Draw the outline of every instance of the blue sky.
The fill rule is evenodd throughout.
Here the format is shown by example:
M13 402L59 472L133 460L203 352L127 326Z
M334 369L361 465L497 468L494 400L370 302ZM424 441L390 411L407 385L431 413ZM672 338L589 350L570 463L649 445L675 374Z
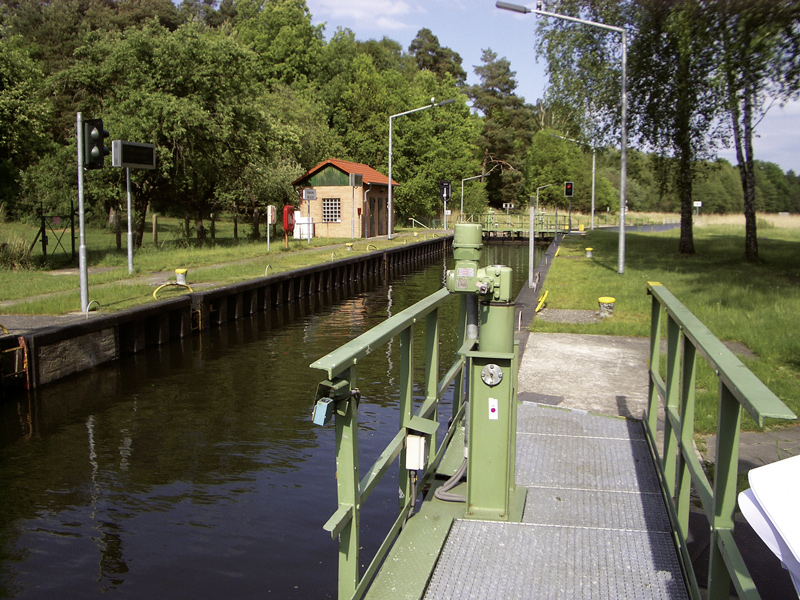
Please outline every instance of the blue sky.
M328 40L338 27L350 28L359 40L380 39L385 36L400 43L406 51L419 30L425 26L436 35L441 45L451 48L462 57L462 65L468 76L468 83L477 83L474 66L480 65L483 50L488 48L510 61L512 71L516 71L517 93L529 103L533 103L542 96L547 84L545 64L537 63L534 50L536 16L516 14L496 8L493 0L306 0L314 25L325 24L325 35ZM795 102L782 109L776 104L755 131L760 136L754 141L756 159L777 163L785 171L792 169L800 175L800 102ZM731 151L724 151L720 155L735 164L735 154ZM534 2L519 2L534 7Z

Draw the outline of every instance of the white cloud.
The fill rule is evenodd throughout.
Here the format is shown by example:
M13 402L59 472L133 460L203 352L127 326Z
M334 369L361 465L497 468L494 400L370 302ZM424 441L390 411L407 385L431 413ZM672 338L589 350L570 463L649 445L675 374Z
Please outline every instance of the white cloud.
M407 18L424 11L420 7L408 3L403 0L309 0L307 3L312 14L317 19L325 20L330 19L338 22L351 23L355 26L372 26L378 31L406 29L411 26Z

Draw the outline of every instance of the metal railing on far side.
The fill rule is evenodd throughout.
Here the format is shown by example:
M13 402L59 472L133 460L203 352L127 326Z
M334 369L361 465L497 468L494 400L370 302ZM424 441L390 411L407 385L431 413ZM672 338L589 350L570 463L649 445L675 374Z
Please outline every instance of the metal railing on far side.
M339 542L339 599L361 598L372 581L388 551L414 507L417 491L435 477L435 469L453 435L463 422L464 405L461 391L453 393L453 415L448 432L437 443L438 415L439 402L451 385L455 383L455 390L463 390L464 357L461 353L440 380L439 308L455 296L443 288L318 360L310 366L326 371L328 379L319 383L313 420L320 426L335 416L338 509L323 527ZM360 398L356 369L365 357L388 343L395 337L399 338L401 358L400 362L399 431L363 475L359 464L359 432L357 415ZM400 511L386 538L361 577L360 570L359 520L362 505L399 457ZM405 469L406 439L408 434L425 437L425 447L430 448L427 465L417 482L416 472ZM424 392L424 398L414 414L415 364L424 361L424 381L418 383L416 390ZM457 348L463 348L466 329L466 298L462 294L457 341ZM424 349L416 359L414 332L424 322Z
M657 459L663 478L663 486L671 512L690 591L695 600L700 598L699 586L686 547L689 523L690 489L694 487L711 528L707 591L708 600L728 600L732 582L740 599L757 600L760 596L733 538L734 518L737 496L739 438L743 408L761 428L767 419L796 420L796 415L751 372L721 341L660 283L650 282L646 290L652 297L648 412L646 422L651 445L659 455L655 438L660 398L665 410L665 427L663 449ZM712 484L694 452L695 394L698 354L707 362L718 378L718 413L716 437L716 461ZM665 379L661 375L661 337L666 314L666 352Z

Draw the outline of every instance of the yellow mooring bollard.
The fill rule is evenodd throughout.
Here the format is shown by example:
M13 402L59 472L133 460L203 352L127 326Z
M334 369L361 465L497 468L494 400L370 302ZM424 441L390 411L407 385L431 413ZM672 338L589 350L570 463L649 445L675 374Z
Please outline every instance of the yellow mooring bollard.
M599 312L599 316L602 318L608 318L613 316L614 305L615 303L615 298L611 297L599 297L598 300L600 309Z
M187 283L187 269L183 268L175 269L176 278L176 282L168 282L161 285L151 294L156 301L158 292L167 287L184 287L190 291L188 292L193 292L192 288Z

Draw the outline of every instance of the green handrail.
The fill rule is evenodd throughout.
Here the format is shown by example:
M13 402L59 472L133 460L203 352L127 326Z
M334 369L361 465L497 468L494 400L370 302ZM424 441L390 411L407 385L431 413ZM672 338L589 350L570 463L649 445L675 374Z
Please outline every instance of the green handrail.
M761 428L767 418L790 420L798 417L774 394L701 322L660 283L649 282L646 290L652 296L649 383L649 402L645 424L663 479L663 485L692 596L698 600L701 596L693 567L686 548L688 531L691 487L695 488L711 527L711 544L706 597L710 600L728 600L731 582L742 600L758 600L760 596L733 538L737 486L739 438L743 407ZM693 444L695 404L696 360L698 353L709 364L719 378L719 399L714 483L710 482L695 453ZM663 448L660 456L655 439L660 398L664 404L665 424ZM662 323L666 313L666 381L660 373Z
M430 228L421 222L416 219L412 217L409 217L409 219L412 223L412 225L418 225L423 228L426 229L430 229Z
M523 214L517 213L484 213L464 215L464 221L472 223L480 223L484 232L489 233L500 233L515 232L526 233L530 231L530 216L527 212ZM537 215L534 220L534 228L536 236L552 233L565 233L569 231L569 214L559 212L558 217L553 213ZM578 216L573 216L573 229L579 229L579 220Z
M316 398L324 403L333 402L336 432L336 460L338 508L324 526L339 543L339 575L338 598L357 599L363 596L413 508L417 490L431 481L450 440L463 422L464 405L461 391L453 394L453 414L448 432L437 444L438 404L451 385L463 391L464 357L461 353L443 377L439 379L439 308L454 296L443 288L316 361L310 367L326 371L328 379L320 383ZM357 412L360 395L357 384L356 367L364 358L394 338L400 338L400 419L399 431L361 478L358 457L358 427ZM380 480L399 458L399 483L402 494L399 513L385 539L361 577L360 570L359 524L361 507ZM409 432L425 436L429 454L427 466L418 485L405 467L405 451L406 437ZM414 329L425 319L425 347L420 360L424 360L424 381L420 387L425 391L425 399L414 415ZM459 349L464 344L466 331L466 296L461 294L457 342Z

